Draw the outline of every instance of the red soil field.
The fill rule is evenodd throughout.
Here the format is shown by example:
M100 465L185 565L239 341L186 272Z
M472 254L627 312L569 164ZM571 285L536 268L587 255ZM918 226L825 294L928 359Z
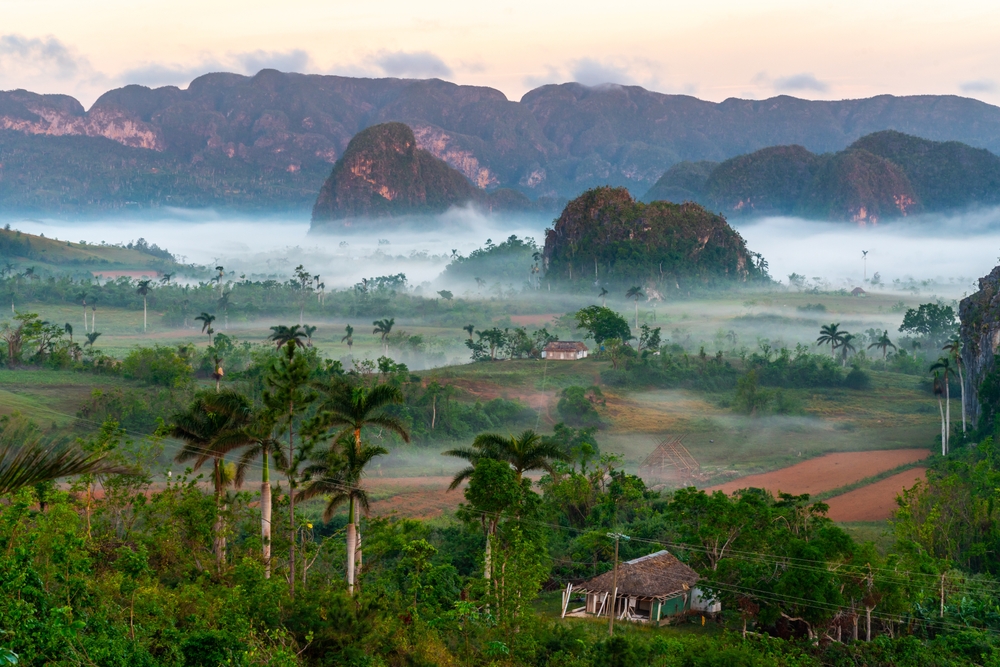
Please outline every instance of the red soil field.
M912 487L916 482L924 479L926 468L918 467L897 474L877 482L835 497L826 501L830 507L828 516L835 521L842 522L869 521L881 521L889 518L897 507L895 497L906 488Z
M707 488L706 491L720 490L728 494L744 488L764 488L775 494L780 492L798 495L809 493L813 495L852 484L869 477L905 464L917 462L930 456L930 451L923 449L897 449L856 452L834 453L808 460L792 466L771 472L743 477L722 484Z
M514 315L510 316L512 323L521 326L537 326L549 324L560 315L556 314L539 314L537 315Z
M402 517L425 519L432 518L454 511L460 502L464 502L464 496L461 488L447 493L447 488L453 478L449 476L436 476L395 478L368 476L364 484L372 495L382 495L387 492L396 494L389 497L371 502L371 515L382 516L395 513Z

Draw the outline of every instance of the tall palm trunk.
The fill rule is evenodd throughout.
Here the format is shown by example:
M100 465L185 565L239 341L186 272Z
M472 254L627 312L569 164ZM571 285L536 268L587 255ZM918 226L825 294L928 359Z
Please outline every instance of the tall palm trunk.
M262 518L261 525L262 547L262 554L265 570L265 578L269 579L271 574L271 518L272 510L271 489L269 481L269 472L268 451L266 446L263 450L263 465L261 491L261 512Z
M144 333L146 332L147 328L147 299L145 295L144 297Z
M90 332L87 312L87 306L85 302L83 305L84 322L85 328L85 332ZM13 303L12 308L13 310Z
M436 416L436 393L432 397L432 422L431 426L432 430L435 428Z
M946 450L950 452L950 383L947 373L945 376L945 391L946 397L945 401L946 407L946 421L945 440Z
M217 511L215 521L213 525L213 549L215 553L217 569L220 572L224 569L226 545L223 533L223 522L222 487L223 485L221 459L217 456L214 460L215 487L216 507Z
M635 313L635 328L638 329L638 314L637 299L634 299Z
M947 453L946 449L945 430L945 418L941 399L939 396L938 400L939 404L939 410L941 418L941 436L942 456L946 456Z
M356 575L356 566L360 563L359 538L357 510L355 500L352 494L349 500L349 511L347 531L347 579L349 595L353 595L354 591ZM356 451L360 454L361 446L361 428L354 428L354 435Z

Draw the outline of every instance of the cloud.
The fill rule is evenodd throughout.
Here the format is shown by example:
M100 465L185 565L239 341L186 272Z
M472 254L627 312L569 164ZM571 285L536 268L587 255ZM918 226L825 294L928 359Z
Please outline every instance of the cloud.
M998 87L995 81L988 79L979 79L960 83L959 87L961 91L968 93L995 92Z
M779 91L799 91L806 90L824 92L828 90L829 86L824 82L819 80L812 73L800 73L785 77L779 78L774 81L774 88Z
M14 74L50 77L60 79L68 79L90 74L91 68L86 58L74 54L59 40L54 37L38 38L30 38L15 34L0 35L0 72Z
M371 58L371 62L380 68L386 76L409 78L422 78L445 77L452 75L452 69L437 56L429 51L408 52L400 51L392 52L382 51Z
M574 81L590 86L608 83L625 84L631 84L635 81L628 73L626 69L621 67L588 58L584 58L574 62L572 66L571 74Z
M195 64L187 65L151 63L125 71L117 77L121 82L127 84L140 84L153 87L168 85L184 86L194 79L206 73L224 71L252 75L263 69L275 69L286 72L304 72L310 69L312 61L310 54L300 49L285 51L267 51L259 50L247 52L230 53L221 58L205 56Z

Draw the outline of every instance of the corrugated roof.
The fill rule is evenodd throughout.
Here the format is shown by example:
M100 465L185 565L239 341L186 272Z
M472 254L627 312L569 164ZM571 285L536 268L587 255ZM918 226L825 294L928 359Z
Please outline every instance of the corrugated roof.
M671 596L693 587L699 578L698 574L667 551L665 550L618 564L618 595L622 596L651 598ZM590 592L612 592L615 574L612 570L579 585L576 589Z
M545 347L545 351L574 351L587 350L587 346L583 342L577 341L556 341L548 343Z

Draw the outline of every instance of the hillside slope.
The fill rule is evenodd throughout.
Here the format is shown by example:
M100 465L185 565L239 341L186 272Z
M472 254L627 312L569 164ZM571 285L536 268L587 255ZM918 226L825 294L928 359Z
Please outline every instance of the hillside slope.
M0 93L0 204L22 210L103 210L164 205L309 208L317 190L354 135L370 126L394 120L412 127L419 147L448 162L479 189L514 188L530 196L571 197L599 184L622 185L645 192L669 166L681 161L719 161L770 146L796 144L818 153L842 150L865 134L893 129L934 140L953 140L1000 152L1000 108L970 99L951 96L878 97L860 100L810 101L783 96L757 101L731 99L717 104L682 95L664 95L633 86L547 85L531 91L516 103L492 88L458 85L438 80L368 79L261 71L253 77L224 73L205 74L186 88L128 86L107 92L87 111L72 97L15 91ZM113 170L104 164L108 141L135 152L116 154ZM108 175L94 180L80 175L91 168Z

